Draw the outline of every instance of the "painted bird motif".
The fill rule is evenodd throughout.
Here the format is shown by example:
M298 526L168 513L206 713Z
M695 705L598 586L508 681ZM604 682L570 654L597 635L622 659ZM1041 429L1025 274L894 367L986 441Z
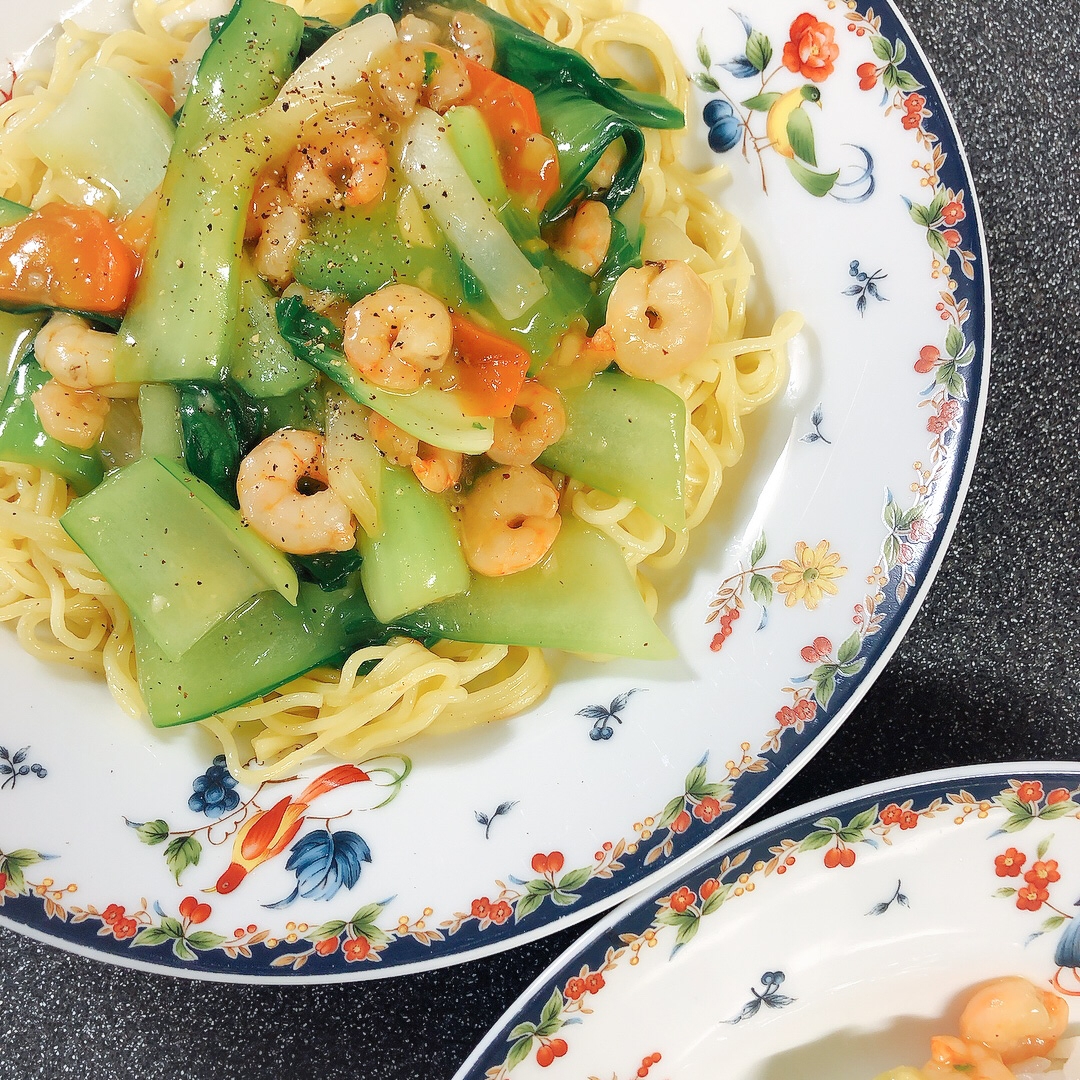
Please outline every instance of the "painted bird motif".
M769 108L766 118L766 135L769 142L781 156L793 159L797 157L813 166L817 165L813 134L809 115L801 108L805 102L821 106L821 92L816 86L804 85L780 95Z
M238 830L233 841L232 862L222 874L214 887L205 891L226 894L233 892L253 869L282 853L288 846L302 826L311 803L324 794L346 785L370 780L369 775L354 765L341 765L330 770L310 783L297 798L286 796L269 809L257 811Z

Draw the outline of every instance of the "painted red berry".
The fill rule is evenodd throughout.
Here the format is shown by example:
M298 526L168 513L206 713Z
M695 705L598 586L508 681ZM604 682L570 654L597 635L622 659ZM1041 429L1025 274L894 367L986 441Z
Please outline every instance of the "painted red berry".
M683 833L688 829L692 822L690 814L684 808L676 817L671 825L671 830L676 833Z
M1065 788L1058 788L1051 791L1047 796L1047 805L1054 805L1069 800L1070 796L1069 790ZM0 884L0 891L3 887L2 882Z
M199 903L196 897L192 896L186 896L180 903L179 908L179 912L182 918L189 919Z
M709 878L701 884L699 891L702 900L706 900L715 893L720 886L719 880L713 878Z
M940 358L940 350L933 345L927 345L920 350L919 359L915 362L914 367L915 371L921 374L929 373L935 366Z
M558 1058L563 1056L567 1053L568 1047L566 1041L561 1038L555 1038L549 1043L555 1057Z
M544 1044L537 1050L536 1057L536 1061L540 1066L545 1068L551 1065L555 1059L555 1054L549 1044Z
M840 851L839 862L842 867L849 867L853 865L856 860L856 853L854 849L850 848L845 848Z
M946 229L941 235L950 249L957 248L962 241L961 233L954 229Z
M841 849L834 847L825 852L824 859L824 865L828 868L834 868L840 865L841 859Z
M5 890L7 885L8 877L6 873L0 873L0 894Z
M318 955L322 956L326 956L331 954L337 950L339 943L339 937L334 937L325 939L320 941L315 944L315 950Z

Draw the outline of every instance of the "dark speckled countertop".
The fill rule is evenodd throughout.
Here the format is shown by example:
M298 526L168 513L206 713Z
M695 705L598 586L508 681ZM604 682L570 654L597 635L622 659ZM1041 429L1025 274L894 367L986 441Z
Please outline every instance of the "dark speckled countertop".
M1080 83L1076 68L1076 1L903 0L902 8L931 59L958 121L981 197L994 285L994 345L991 387L981 450L963 515L934 587L890 665L839 733L771 803L769 813L848 787L924 769L988 761L1080 758L1080 397L1080 249L1075 208L1080 182ZM157 1078L294 1077L445 1080L524 987L581 931L579 927L487 960L416 976L353 985L267 988L197 983L111 967L0 931L0 1077Z

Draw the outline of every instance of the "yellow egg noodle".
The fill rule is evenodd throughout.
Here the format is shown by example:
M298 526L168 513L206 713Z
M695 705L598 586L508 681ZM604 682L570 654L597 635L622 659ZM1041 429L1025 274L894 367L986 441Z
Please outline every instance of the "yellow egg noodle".
M786 344L802 323L796 315L781 315L770 333L747 337L748 301L754 269L741 242L739 223L702 194L701 184L720 173L695 174L679 162L682 132L646 130L646 161L641 174L646 232L642 255L646 260L683 259L709 284L716 310L708 350L691 368L666 383L687 405L687 529L675 532L632 503L568 480L561 506L619 544L651 612L656 612L657 593L641 567L670 568L686 554L689 532L705 518L719 491L724 470L738 462L744 450L743 418L773 397L786 381ZM318 752L357 762L425 731L453 731L512 716L535 704L550 688L551 675L539 648L442 642L429 649L407 638L354 652L340 672L323 668L289 682L277 692L202 722L222 744L233 774L249 782L291 774ZM116 700L131 715L142 715L130 618L121 600L64 531L58 521L72 497L62 480L29 466L0 464L0 622L14 623L19 641L29 652L104 675ZM135 76L163 103L171 103L175 73L202 27L177 21L191 0L132 0L136 29L105 35L64 22L51 68L20 72L12 99L0 106L0 196L37 207L51 200L83 201L86 195L50 174L26 145L23 134L52 111L86 65L103 64ZM620 0L489 0L490 6L554 41L583 53L604 76L632 77L620 63L630 52L651 62L658 90L685 111L689 94L687 78L666 36L647 18L620 10ZM354 0L287 0L299 13L342 24L359 9Z

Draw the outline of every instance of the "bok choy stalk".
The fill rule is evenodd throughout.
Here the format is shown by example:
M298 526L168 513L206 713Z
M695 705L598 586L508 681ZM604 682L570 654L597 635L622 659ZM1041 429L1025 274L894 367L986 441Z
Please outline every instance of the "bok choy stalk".
M475 0L446 0L440 6L471 14L485 21L492 31L496 54L495 70L536 93L559 86L571 88L641 127L676 129L686 126L683 112L660 95L637 91L613 80L605 80L580 53L550 42L511 19L494 11ZM429 6L428 0L403 0L402 11L420 14Z
M342 25L337 25L318 17L305 17L300 53L301 58L305 59L319 49L345 26L355 25L376 14L386 14L396 22L401 16L400 4L395 0L376 0L376 2L367 4L360 8L352 18Z
M420 109L407 130L401 162L403 171L450 242L460 254L501 316L511 322L528 311L546 295L547 289L539 273L520 250L509 233L479 194L454 151L443 120L431 110Z
M265 163L260 148L233 124L271 102L294 66L303 27L302 19L288 7L265 0L240 0L205 53L183 109L163 185L161 205L138 290L122 325L116 361L118 379L129 382L219 378L232 343L239 300L239 266L246 214L257 175Z
M321 371L355 401L370 408L410 434L433 446L474 455L484 453L493 442L493 422L490 418L467 415L456 394L427 385L410 394L400 394L384 390L364 380L350 364L341 350L342 335L334 324L306 307L299 297L293 296L277 301L277 316L280 332L298 357Z

